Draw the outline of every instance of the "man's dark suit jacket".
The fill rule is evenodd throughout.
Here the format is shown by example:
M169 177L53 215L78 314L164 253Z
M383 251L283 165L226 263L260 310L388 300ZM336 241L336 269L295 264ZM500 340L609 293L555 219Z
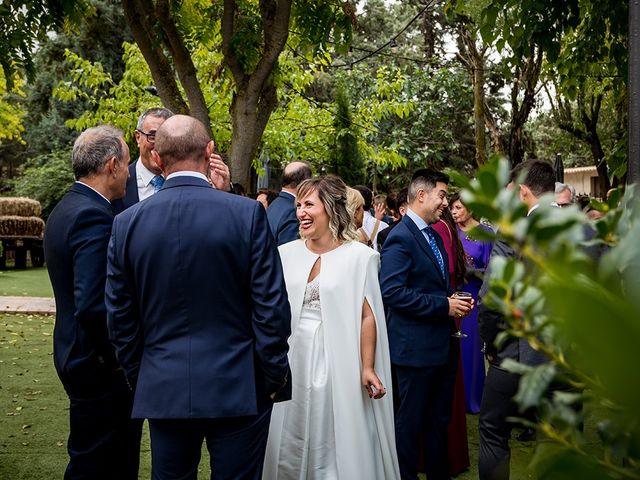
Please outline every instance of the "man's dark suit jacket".
M129 208L115 218L108 256L106 296L109 332L118 357L131 383L136 385L133 418L211 418L257 414L257 400L277 391L282 400L290 398L287 338L290 334L290 312L279 255L269 230L264 209L258 202L214 189L203 179L187 176L169 178L159 192Z
M376 241L378 245L378 251L381 252L385 241L390 233L402 220L402 218L389 223L388 227L382 230L377 234Z
M452 293L449 285L448 270L443 278L436 258L429 244L412 219L405 215L398 225L392 230L385 241L381 255L380 283L384 303L388 310L387 319L391 362L398 365L420 367L443 365L447 361L453 325L449 312L448 296ZM434 236L447 266L447 257L439 235Z
M94 391L105 387L101 382L116 366L113 348L109 343L106 325L106 311L104 299L104 288L106 276L106 255L113 219L110 203L89 187L76 182L54 209L47 222L44 238L45 256L56 302L56 320L54 330L54 364L64 386L69 390Z
M270 204L267 210L267 215L270 227L277 244L279 246L299 238L299 223L296 214L295 198L288 193L280 192L279 196Z

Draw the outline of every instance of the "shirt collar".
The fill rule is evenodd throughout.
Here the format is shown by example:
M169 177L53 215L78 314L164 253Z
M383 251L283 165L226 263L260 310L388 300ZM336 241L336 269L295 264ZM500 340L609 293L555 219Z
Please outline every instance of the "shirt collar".
M407 208L406 215L407 216L414 222L420 231L424 230L426 228L430 226L418 215L409 208Z
M108 199L101 193L94 188L87 184L81 181L77 181L75 182L81 184L97 193L99 195L103 198L110 204L111 204L111 201Z
M152 180L156 175L147 168L143 163L139 157L136 166L136 175L141 179L144 186L148 186Z
M199 172L184 170L186 171L180 171L174 172L167 176L166 180L177 177L193 177L201 179L207 182L208 183L209 181L205 175Z

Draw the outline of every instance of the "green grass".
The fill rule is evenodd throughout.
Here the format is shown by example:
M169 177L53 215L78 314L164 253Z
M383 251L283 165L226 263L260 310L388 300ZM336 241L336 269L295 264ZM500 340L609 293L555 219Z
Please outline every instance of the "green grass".
M0 479L48 480L62 477L67 461L66 441L68 433L68 400L54 370L52 355L52 336L54 320L53 316L21 315L0 315ZM532 479L536 477L528 467L535 448L535 443L523 443L512 440L511 478L515 480ZM471 469L456 478L460 480L477 479L477 463L478 441L477 426L478 416L467 415ZM150 452L146 422L141 453L140 479L150 479ZM585 424L591 450L595 452L598 448L593 415L588 415ZM200 470L200 478L209 478L208 455L204 446Z
M68 399L55 372L52 355L52 338L54 317L33 315L0 315L0 479L23 480L48 480L62 477L68 461L66 446L68 431ZM141 454L140 479L150 479L151 464L148 432L145 424ZM201 478L209 478L208 453L203 450L200 472Z
M53 293L46 267L40 268L29 268L21 270L4 270L0 271L0 296L23 296L46 297L53 297Z

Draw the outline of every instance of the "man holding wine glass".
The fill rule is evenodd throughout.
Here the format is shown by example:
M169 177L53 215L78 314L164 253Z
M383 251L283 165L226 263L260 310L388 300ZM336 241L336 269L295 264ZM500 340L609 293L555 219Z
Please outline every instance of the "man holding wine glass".
M424 434L425 468L428 480L449 479L449 470L447 455L447 428L451 414L452 397L458 357L458 351L454 344L455 323L453 318L466 316L473 306L473 300L455 297L449 283L446 254L439 236L432 231L431 224L437 222L447 205L448 177L443 173L427 169L416 170L409 188L407 213L385 241L381 254L380 282L384 302L388 312L387 319L391 361L397 377L397 408L395 422L396 440L401 478L417 480L420 438Z

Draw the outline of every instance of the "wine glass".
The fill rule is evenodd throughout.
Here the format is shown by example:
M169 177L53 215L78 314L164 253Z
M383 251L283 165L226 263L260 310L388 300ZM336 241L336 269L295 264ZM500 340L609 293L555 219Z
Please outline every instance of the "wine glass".
M470 302L473 300L473 296L470 292L462 291L457 291L453 293L452 298L456 298L464 300ZM456 332L452 334L453 337L460 338L464 338L468 337L468 335L464 333L458 328Z

